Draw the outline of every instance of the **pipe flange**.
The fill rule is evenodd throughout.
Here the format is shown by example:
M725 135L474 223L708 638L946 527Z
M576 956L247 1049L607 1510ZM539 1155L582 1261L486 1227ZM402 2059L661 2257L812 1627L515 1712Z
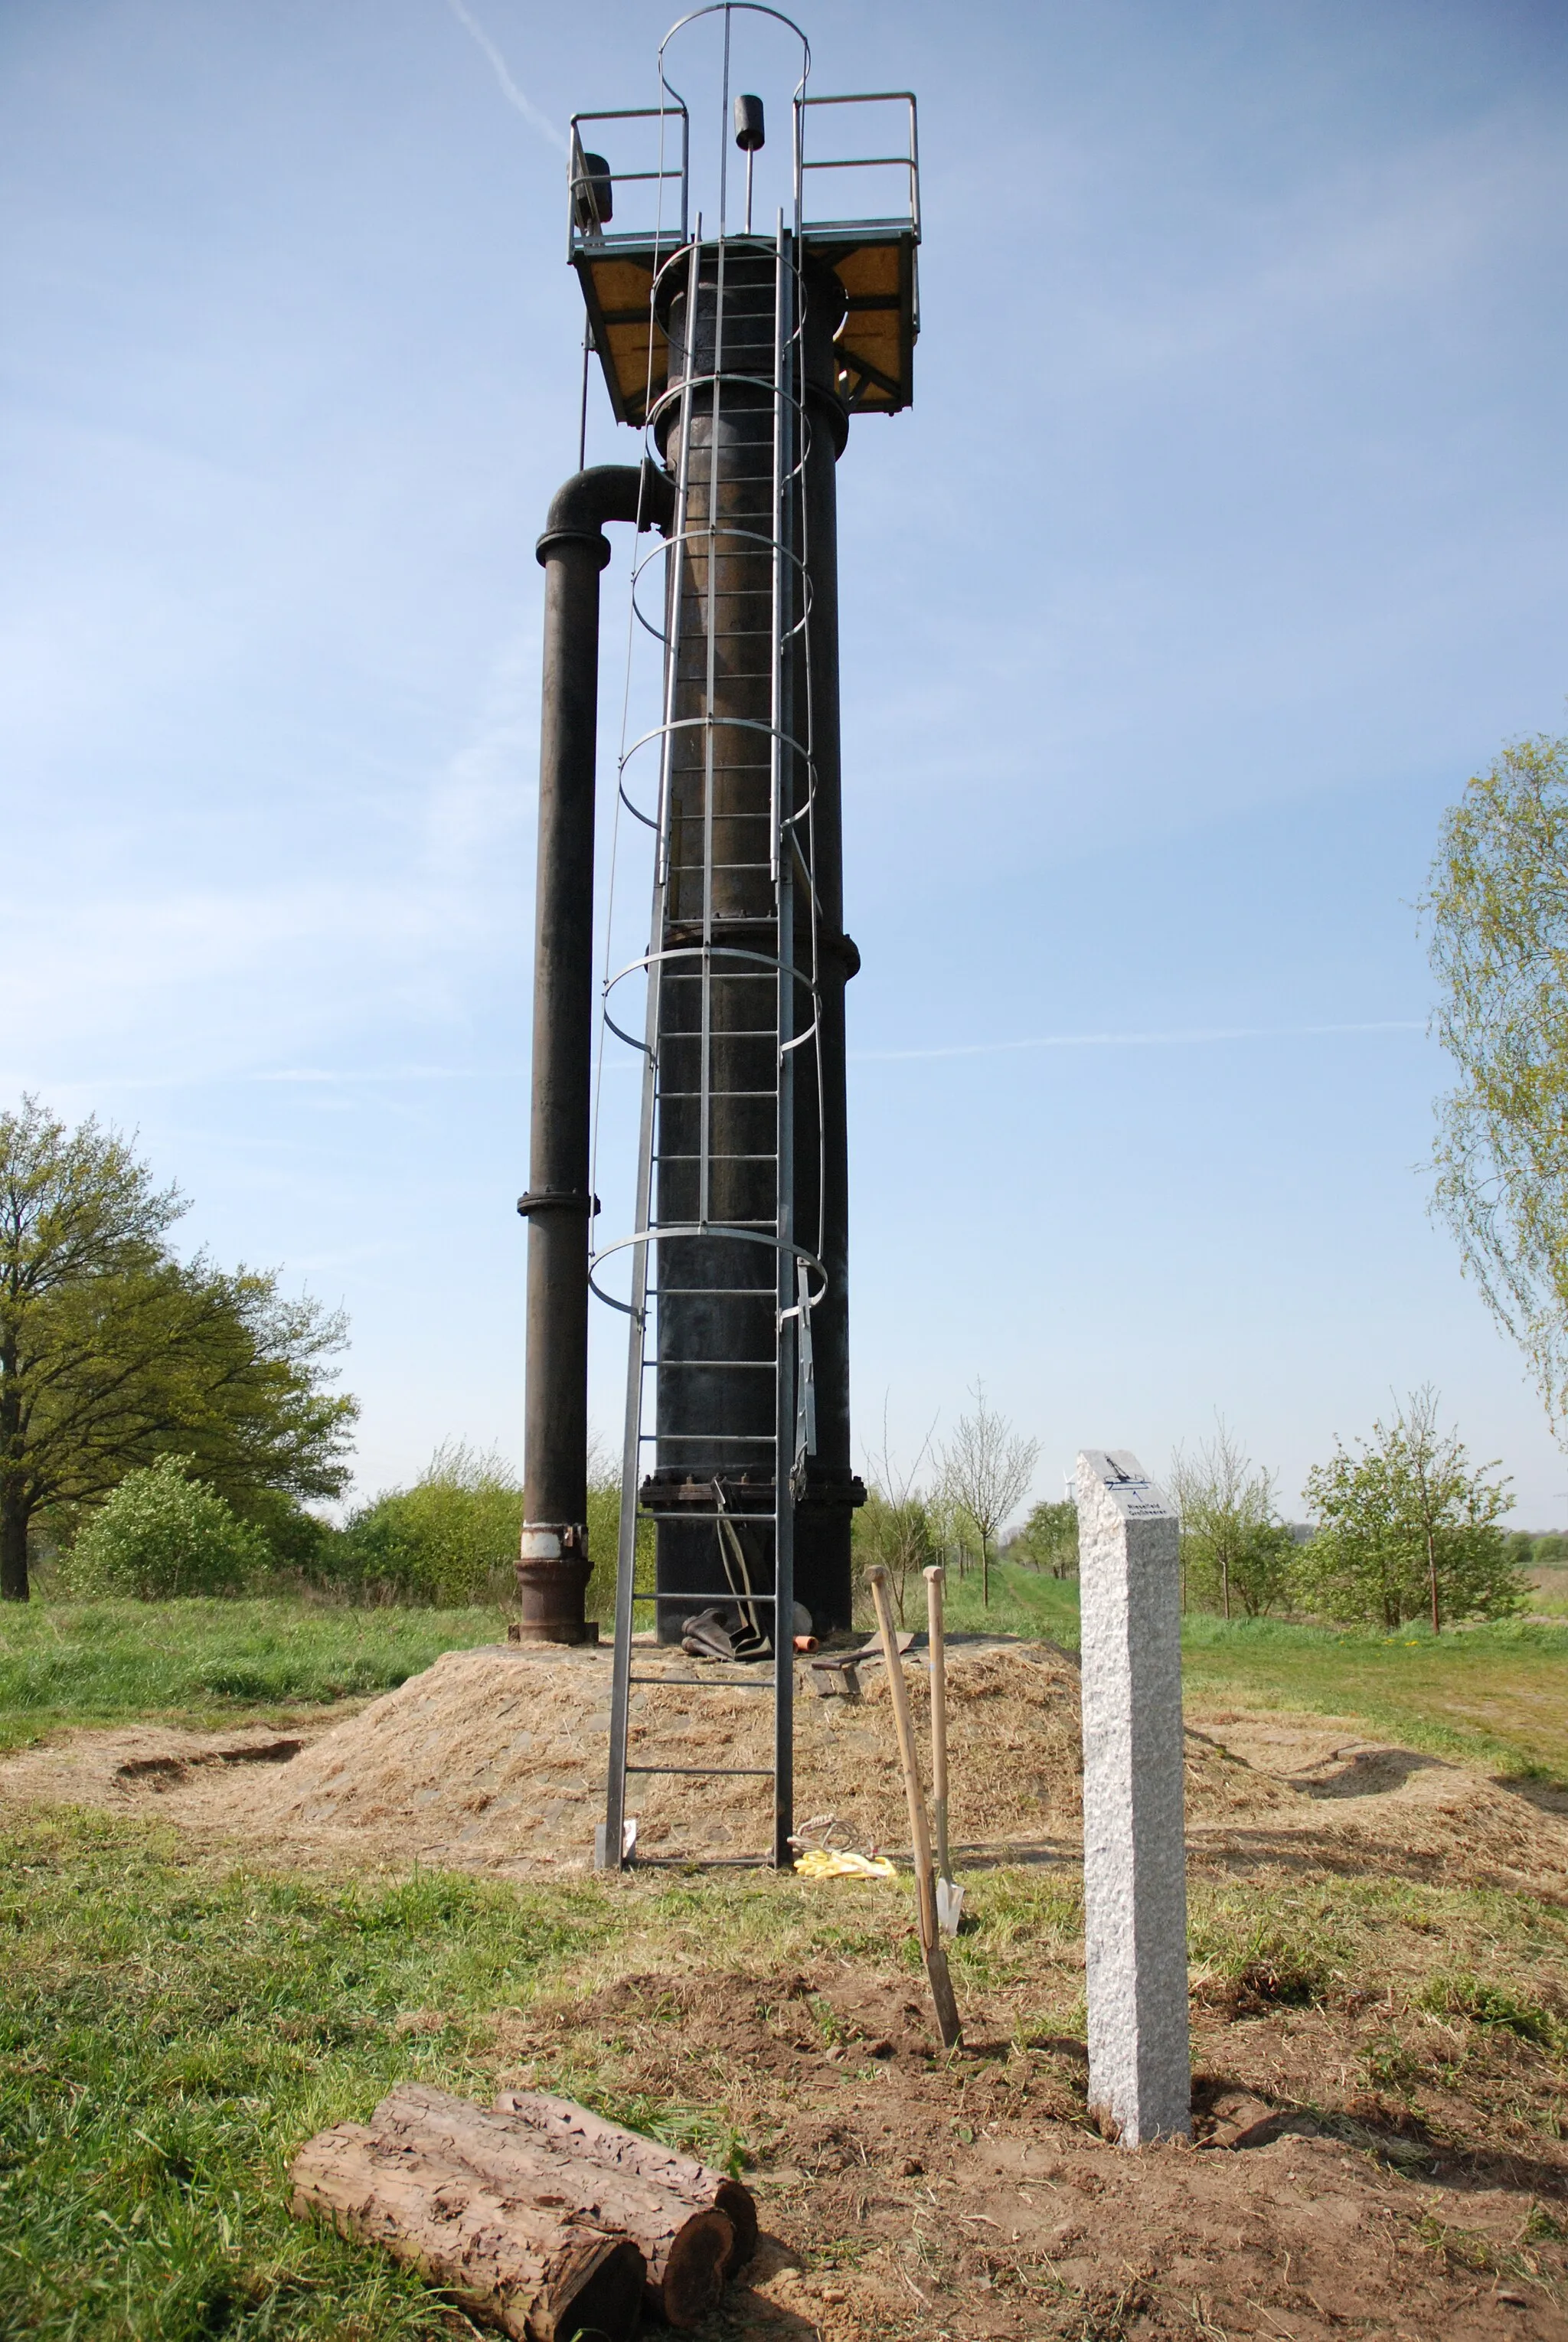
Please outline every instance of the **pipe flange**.
M536 558L541 565L545 565L555 550L565 545L579 545L594 549L597 556L596 566L601 571L607 566L612 557L612 548L606 537L598 530L562 528L542 534L536 544Z

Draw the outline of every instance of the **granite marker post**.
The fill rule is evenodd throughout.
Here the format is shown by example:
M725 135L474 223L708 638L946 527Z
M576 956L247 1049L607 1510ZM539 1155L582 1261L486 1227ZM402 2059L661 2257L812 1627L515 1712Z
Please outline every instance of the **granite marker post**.
M1191 2123L1177 1516L1129 1451L1081 1452L1076 1471L1082 1621L1085 1937L1090 2104L1127 2147L1190 2133Z

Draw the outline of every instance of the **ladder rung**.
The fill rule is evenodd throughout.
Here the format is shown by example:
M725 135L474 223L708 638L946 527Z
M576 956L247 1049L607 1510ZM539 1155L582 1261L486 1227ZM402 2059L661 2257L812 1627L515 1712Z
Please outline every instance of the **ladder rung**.
M647 1766L628 1764L624 1768L626 1775L693 1776L774 1778L774 1767L742 1767L681 1766Z
M644 1603L702 1602L733 1604L746 1602L774 1604L776 1595L760 1592L745 1596L737 1596L733 1587L713 1592L634 1593L634 1601ZM722 1516L715 1513L696 1516L701 1518L726 1518L752 1523L771 1522L774 1516L771 1515L729 1513ZM644 1515L649 1518L666 1517L659 1515Z
M774 1446L776 1436L774 1433L753 1435L722 1435L704 1432L684 1434L669 1431L657 1430L640 1434L639 1438L642 1444L670 1442L681 1444L746 1444Z
M744 1368L747 1370L774 1372L777 1366L777 1358L761 1359L744 1359L667 1357L663 1359L654 1357L644 1359L644 1369L662 1366L682 1369L697 1367L717 1369Z
M717 1677L645 1676L634 1674L627 1677L628 1684L649 1686L667 1688L712 1690L715 1689L771 1690L776 1687L772 1678L762 1681Z
M726 1867L772 1869L774 1866L773 1856L760 1854L732 1857L699 1853L695 1850L684 1853L653 1855L638 1847L634 1865L637 1869L650 1869L654 1867L687 1867L697 1862L706 1868Z

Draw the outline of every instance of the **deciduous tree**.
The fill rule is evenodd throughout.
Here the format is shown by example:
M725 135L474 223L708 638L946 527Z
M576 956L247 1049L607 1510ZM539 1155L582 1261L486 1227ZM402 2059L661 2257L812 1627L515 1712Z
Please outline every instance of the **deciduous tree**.
M1523 1605L1523 1579L1497 1521L1508 1508L1507 1481L1489 1478L1496 1465L1473 1466L1456 1431L1438 1428L1438 1394L1429 1386L1412 1395L1389 1425L1379 1421L1353 1456L1337 1442L1333 1458L1309 1473L1305 1493L1318 1526L1299 1559L1302 1583L1329 1616L1349 1622L1366 1621L1391 1632L1425 1612L1434 1633L1457 1619L1506 1616Z
M311 1300L286 1299L274 1272L221 1271L203 1255L183 1263L172 1252L167 1233L187 1207L175 1187L160 1188L125 1140L90 1118L73 1132L28 1097L17 1113L0 1114L0 1595L28 1598L28 1531L40 1515L68 1523L107 1495L129 1471L178 1453L243 1516L264 1526L303 1500L339 1494L349 1475L343 1453L357 1408L352 1397L331 1392L329 1359L344 1344L343 1318Z
M1216 1417L1215 1434L1190 1456L1178 1448L1171 1467L1172 1491L1181 1520L1183 1594L1193 1573L1218 1595L1224 1617L1230 1618L1236 1601L1250 1617L1263 1615L1279 1600L1289 1580L1293 1550L1289 1528L1277 1517L1273 1476L1250 1460L1222 1417Z
M1059 1579L1076 1575L1078 1565L1078 1536L1076 1506L1071 1497L1054 1501L1044 1500L1033 1507L1023 1527L1007 1546L1009 1557L1014 1555Z
M930 1454L935 1419L908 1464L894 1456L884 1406L880 1451L865 1454L866 1502L854 1517L856 1574L863 1581L865 1568L878 1562L890 1571L900 1625L904 1623L907 1583L912 1572L917 1573L937 1557L939 1529L929 1496L919 1485L918 1476Z
M1559 1436L1568 1423L1568 739L1542 736L1512 742L1447 814L1424 901L1431 966L1440 986L1433 1025L1458 1073L1455 1085L1437 1104L1435 1209L1455 1233L1463 1260L1496 1319L1523 1347Z
M988 1606L990 1548L998 1533L1027 1489L1039 1453L1039 1442L1015 1432L1010 1423L988 1406L981 1381L974 1385L973 1412L961 1418L942 1454L942 1477L950 1498L974 1526L981 1548L983 1600Z

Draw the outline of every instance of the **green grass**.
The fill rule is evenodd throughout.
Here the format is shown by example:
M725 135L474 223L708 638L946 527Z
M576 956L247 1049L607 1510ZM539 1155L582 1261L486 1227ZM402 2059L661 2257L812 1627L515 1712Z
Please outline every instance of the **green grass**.
M518 1886L433 1873L349 1883L242 1868L195 1850L161 1822L54 1812L23 1817L0 1847L0 1929L7 1947L7 1988L0 2012L0 2342L429 2342L458 2331L435 2294L385 2257L287 2216L286 2164L318 2127L365 2117L385 2090L408 2078L477 2097L494 2090L520 2037L541 2081L718 2161L746 2139L762 2148L793 2101L793 2081L741 2060L726 2072L701 2064L711 2102L674 2104L637 2080L637 2025L536 2026L531 2005L587 1994L617 1977L707 1973L779 1977L844 1967L919 1989L909 1883L824 1890L767 1873ZM1192 1884L1193 1978L1302 2006L1375 1980L1393 2013L1439 2011L1447 2032L1389 2036L1374 2079L1419 2079L1417 2053L1464 2060L1469 2039L1506 2033L1555 2058L1568 1937L1563 1914L1526 1897L1383 1879L1293 1878L1273 1885L1198 1876ZM1071 1875L1005 1870L974 1877L953 1961L958 1997L1013 2040L1083 2032L1080 1894ZM954 2117L964 2115L964 2068L953 2076ZM829 2039L834 2018L826 2000L813 2006Z
M441 1610L380 1606L365 1610L280 1597L251 1600L105 1601L77 1605L34 1602L0 1607L0 1749L24 1745L61 1726L162 1717L185 1724L219 1725L283 1709L385 1692L427 1666L444 1651L505 1638L505 1616L494 1607Z
M1273 1619L1225 1619L1195 1612L1183 1620L1183 1676L1190 1705L1274 1707L1359 1717L1375 1729L1435 1753L1466 1755L1510 1769L1568 1781L1568 1625L1507 1622L1433 1635L1414 1624L1392 1636ZM977 1571L949 1582L947 1613L954 1627L1044 1636L1074 1649L1079 1640L1077 1586L1005 1563L993 1569L991 1606L983 1608Z
M1076 1579L1057 1580L1024 1566L994 1563L991 1571L991 1601L984 1605L979 1567L972 1565L962 1579L950 1568L945 1584L944 1618L953 1631L1001 1633L1051 1639L1075 1650L1079 1640L1079 1597ZM908 1624L924 1627L924 1587L914 1593Z
M306 2135L336 2120L362 2117L399 2078L466 2090L479 2077L473 2012L517 2004L603 1933L602 1897L591 1892L524 1892L433 1874L377 1890L187 1867L168 1832L78 1815L25 1822L0 1852L0 1927L11 1946L0 2060L0 2334L173 2342L208 2337L422 2337L445 2333L424 2287L285 2213L285 2164ZM432 2030L398 2030L400 2014L439 2011Z
M29 2335L55 2342L404 2342L454 2333L427 2286L287 2212L286 2165L300 2144L321 2127L366 2117L380 2096L405 2078L478 2097L494 2089L506 2038L535 1997L584 1992L617 1971L657 1975L690 1967L695 1944L713 1968L764 1973L820 1959L874 1966L888 1959L890 1926L912 1982L918 1967L909 1884L833 1893L770 1874L521 1887L436 1873L355 1884L225 1867L158 1822L56 1811L23 1816L0 1847L0 1926L11 1972L0 2017L0 2342ZM568 2046L547 2078L612 2116L723 2162L742 2149L730 2106L657 2102L617 2085L615 2040L601 2032ZM996 1900L997 1927L965 1937L954 1957L961 1987L1029 1967L1042 1936L1039 1888L977 1881L979 1908ZM1054 1934L1076 1927L1076 1897L1053 1883L1043 1889Z
M1183 1676L1188 1704L1290 1708L1359 1718L1377 1730L1435 1753L1469 1756L1513 1772L1568 1779L1568 1630L1559 1626L1506 1623L1433 1636L1412 1626L1393 1636L1323 1629L1270 1620L1228 1622L1198 1616L1183 1623Z

